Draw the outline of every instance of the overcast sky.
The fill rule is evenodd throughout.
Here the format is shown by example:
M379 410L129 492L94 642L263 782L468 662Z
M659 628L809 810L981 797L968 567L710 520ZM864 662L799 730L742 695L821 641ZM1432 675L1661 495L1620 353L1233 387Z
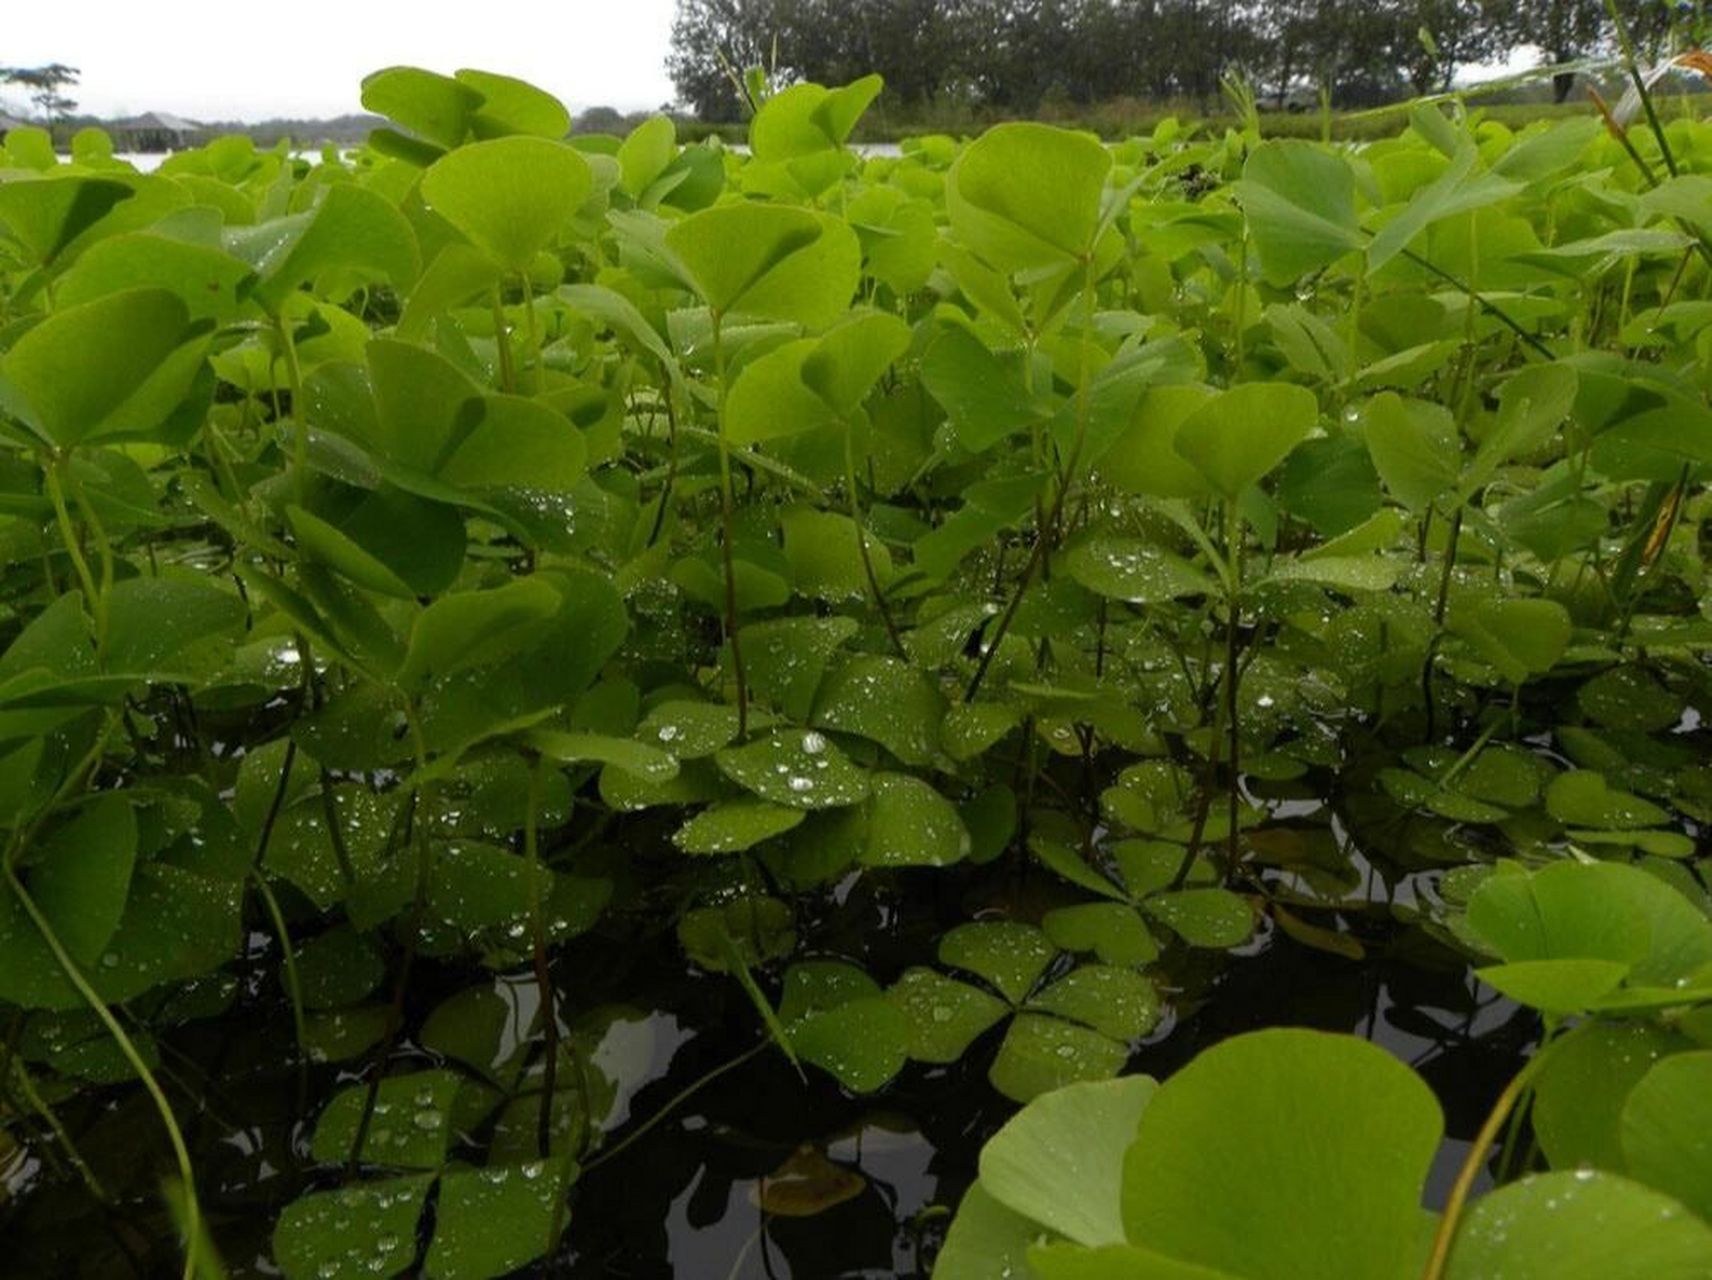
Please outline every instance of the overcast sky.
M656 107L674 96L664 66L674 0L288 0L282 5L259 0L61 0L57 3L0 0L0 65L29 66L59 61L82 69L82 82L72 93L82 110L106 117L158 109L204 120L331 116L358 110L361 77L388 64L413 64L444 72L469 66L519 76L558 95L574 110L605 104L626 110ZM15 110L26 103L15 91L8 99Z

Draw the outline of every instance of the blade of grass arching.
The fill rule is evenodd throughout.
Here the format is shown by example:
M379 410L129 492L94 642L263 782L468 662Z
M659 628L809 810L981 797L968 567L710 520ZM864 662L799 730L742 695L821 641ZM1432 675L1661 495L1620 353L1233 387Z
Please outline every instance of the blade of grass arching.
M759 987L730 934L722 930L719 935L721 949L731 972L753 1004L772 1040L792 1064L800 1078L807 1079L785 1028L765 995Z
M1642 107L1659 148L1667 170L1672 177L1678 176L1678 166L1658 115L1647 80L1640 68L1626 23L1614 0L1605 0L1605 6L1617 37L1625 70L1639 96Z

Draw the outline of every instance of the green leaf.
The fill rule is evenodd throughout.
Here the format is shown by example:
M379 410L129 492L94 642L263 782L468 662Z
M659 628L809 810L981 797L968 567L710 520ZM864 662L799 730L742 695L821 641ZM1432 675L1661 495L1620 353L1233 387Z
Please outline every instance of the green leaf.
M1178 430L1185 420L1218 394L1212 388L1194 384L1155 386L1146 391L1127 428L1099 461L1100 475L1128 493L1169 498L1201 498L1208 489L1201 473L1174 448Z
M1585 1165L1622 1173L1628 1168L1619 1130L1624 1106L1634 1085L1664 1056L1693 1046L1685 1037L1643 1021L1603 1022L1590 1023L1556 1045L1536 1081L1531 1120L1542 1149L1552 1167L1565 1170Z
M1028 1250L1040 1234L1037 1223L1011 1210L992 1197L980 1181L975 1182L963 1197L933 1268L934 1280L992 1280L996 1277L1028 1277Z
M433 1239L426 1258L426 1275L438 1280L494 1280L553 1252L556 1233L568 1216L561 1205L576 1166L563 1156L535 1162L448 1171L440 1180Z
M421 177L421 191L426 203L507 270L526 271L538 253L550 246L591 192L593 181L588 163L574 148L545 138L513 136L468 144L438 159Z
M630 739L598 734L566 732L536 728L526 735L528 743L546 758L562 764L596 763L615 766L647 782L664 782L676 777L680 768L677 758L659 748Z
M1144 1035L1158 1023L1161 1012L1160 996L1150 981L1131 969L1107 965L1089 965L1070 971L1028 1002L1028 1008L1080 1022L1116 1040L1134 1040Z
M550 139L562 139L570 129L570 113L556 97L520 79L491 72L465 68L454 72L456 81L477 90L481 96L481 102L470 123L476 137L491 138L515 133L528 134Z
M583 435L568 418L538 401L510 395L490 395L483 398L476 422L437 470L437 477L452 485L472 489L514 488L563 495L574 493L587 471L588 449Z
M1238 1036L1204 1051L1160 1088L1147 1108L1125 1162L1123 1212L1127 1237L1148 1250L1236 1275L1294 1280L1393 1280L1417 1264L1425 1177L1442 1135L1442 1117L1431 1091L1415 1074L1380 1048L1354 1038L1296 1029L1276 1029Z
M868 866L943 866L963 860L971 851L971 838L957 807L926 782L909 774L877 773L870 777L872 793L866 808L867 835L859 860Z
M1040 1280L1237 1280L1227 1273L1168 1258L1131 1244L1108 1245L1093 1249L1059 1242L1058 1244L1034 1244L1026 1253L1030 1274Z
M1053 943L1063 950L1077 952L1094 951L1105 964L1131 966L1149 963L1159 955L1157 943L1136 911L1127 905L1116 903L1088 903L1049 911L1042 920L1043 928Z
M777 730L766 737L739 747L724 748L714 756L721 773L762 799L793 809L833 808L857 804L869 796L869 778L820 732L813 730Z
M207 579L188 577L140 577L117 583L108 592L108 667L115 671L159 676L187 669L179 664L188 650L202 642L231 633L245 624L247 610L241 597Z
M1618 1276L1644 1276L1651 1280L1692 1280L1712 1272L1712 1229L1665 1194L1612 1174L1568 1171L1535 1175L1496 1190L1475 1202L1458 1232L1449 1261L1446 1280L1493 1280L1494 1276L1520 1280L1606 1280Z
M1415 191L1404 208L1388 221L1368 245L1368 268L1370 273L1376 271L1398 254L1404 252L1417 235L1430 226L1456 214L1476 210L1506 198L1520 189L1520 184L1492 172L1471 173L1479 154L1475 147L1465 145L1437 179Z
M1240 945L1250 937L1254 928L1254 913L1241 897L1223 888L1200 888L1164 892L1146 899L1143 906L1148 914L1171 929L1191 945L1221 949Z
M976 974L985 979L1012 1004L1019 1004L1027 997L1056 953L1052 945L1039 928L1014 922L978 922L957 926L942 936L938 949L939 960L944 964Z
M1075 539L1063 552L1061 564L1072 578L1098 595L1136 604L1156 604L1176 598L1213 594L1218 586L1188 562L1152 543L1097 527L1085 536Z
M634 198L640 198L647 189L661 174L677 154L675 125L669 116L654 115L638 124L626 137L616 153L621 173L621 187Z
M273 1234L273 1254L288 1280L361 1280L399 1275L415 1260L417 1222L434 1178L431 1174L371 1182L303 1196L284 1207Z
M250 264L261 278L251 294L266 310L277 315L290 295L305 283L334 270L351 271L386 280L401 293L414 283L421 266L416 233L399 209L379 194L350 182L333 185L314 209L226 232L227 250Z
M811 329L826 328L845 313L858 284L861 246L847 224L830 217L780 205L738 203L704 209L672 225L665 233L665 245L682 263L695 290L717 315L741 314L756 319L795 322Z
M541 623L558 611L560 594L540 578L526 578L489 590L460 592L437 599L416 618L403 664L395 678L402 688L419 688L471 667L491 665L516 653L539 634Z
M1009 1011L1004 1003L988 993L924 967L907 969L887 994L905 1015L909 1025L908 1055L915 1060L939 1064L955 1063L977 1037L1001 1020Z
M120 794L99 794L83 810L41 842L32 863L26 888L72 958L85 969L97 961L118 929L128 900L137 851L138 833L133 807Z
M991 1084L1007 1097L1025 1103L1045 1093L1074 1083L1107 1079L1117 1074L1129 1057L1126 1046L1098 1032L1054 1017L1023 1013L1012 1022L988 1073Z
M752 695L796 720L806 720L830 656L859 631L858 622L845 616L793 617L773 619L743 627L740 634Z
M1045 420L1049 412L1028 393L1017 365L992 353L976 336L960 325L947 325L924 354L921 367L922 383L944 409L965 449L982 453L1010 435Z
M1076 1084L1039 1096L996 1132L979 1154L980 1183L1001 1205L1072 1240L1088 1246L1122 1242L1125 1237L1120 1195L1125 1155L1158 1084L1146 1075Z
M803 339L777 348L747 364L732 385L725 402L723 421L726 438L735 445L746 446L838 425L842 422L836 410L812 390L803 379L804 366L818 344L812 339Z
M0 187L0 221L23 246L35 265L49 265L117 206L134 198L138 190L128 183L111 178L67 175L32 181L10 181Z
M1571 826L1610 830L1624 830L1663 825L1669 822L1671 816L1661 808L1633 794L1610 787L1603 774L1592 770L1572 770L1556 776L1546 790L1545 800L1547 811L1557 820Z
M870 75L833 90L812 82L793 85L767 98L750 124L749 139L753 155L760 161L786 160L842 147L859 118L883 88L883 81L879 75Z
M656 705L641 721L636 732L639 739L682 760L702 758L713 754L736 736L739 725L738 708L725 704L673 699Z
M1113 163L1109 151L1092 136L1030 122L1012 122L991 127L961 153L946 179L945 204L954 234L994 267L1009 274L1039 268L1068 267L1092 253L1106 180ZM1029 182L1017 182L1018 174L1029 174Z
M1628 1173L1653 1188L1671 1195L1705 1219L1712 1220L1712 1146L1706 1139L1712 1127L1712 1051L1673 1054L1657 1062L1630 1091L1621 1111L1620 1136Z
M181 298L191 320L216 319L226 322L234 317L240 307L240 288L252 274L250 266L217 248L175 239L152 232L135 232L103 238L83 253L55 286L56 304L61 307L76 305L129 289L164 289Z
M348 925L336 926L303 943L297 950L295 962L303 1003L307 1009L326 1009L356 1004L371 993L386 976L386 964L381 954L367 937Z
M372 73L361 82L361 102L366 109L394 120L428 141L448 149L460 145L468 136L471 120L484 98L478 88L432 72L410 66L395 66Z
M1423 512L1440 496L1455 486L1461 473L1461 447L1454 419L1444 406L1421 400L1407 399L1386 391L1369 401L1362 414L1364 437L1373 462L1388 492L1412 511Z
M1552 999L1575 998L1574 1009L1621 1005L1621 994L1610 994L1622 979L1639 988L1677 988L1693 980L1712 960L1712 923L1697 906L1670 884L1636 867L1617 863L1557 862L1530 874L1507 872L1488 876L1469 899L1466 921L1473 938L1509 962L1497 977L1513 983L1552 982Z
M1627 963L1613 960L1565 958L1516 962L1476 969L1476 975L1494 989L1519 1003L1559 1016L1595 1007L1622 984L1631 969Z
M787 509L780 518L784 534L784 553L791 569L794 588L800 595L833 602L870 597L871 592L862 560L863 545L882 590L894 574L892 560L886 547L846 515L798 506Z
M1530 456L1549 442L1572 412L1579 387L1579 380L1572 366L1561 364L1533 364L1512 375L1498 390L1499 409L1494 427L1480 444L1463 485L1469 491L1489 478L1499 465Z
M673 844L685 852L695 854L722 854L742 851L789 831L800 825L806 815L802 809L785 807L755 799L737 799L719 803L694 816L672 835Z
M1264 142L1250 154L1234 190L1243 207L1258 256L1269 281L1284 285L1326 266L1362 244L1355 213L1355 177L1348 161L1340 154L1297 139Z
M923 673L894 657L858 654L824 679L816 700L815 723L822 727L867 738L880 744L905 765L926 767L939 755L938 728L946 710L946 700Z
M1467 642L1511 684L1550 671L1568 648L1572 624L1567 610L1555 600L1534 598L1511 598L1453 610L1450 627Z
M450 1070L432 1070L385 1078L380 1082L359 1159L365 1163L401 1168L437 1169L442 1163L452 1136L452 1105L462 1077ZM317 1123L311 1146L315 1160L329 1163L344 1163L352 1153L369 1095L367 1084L342 1089L328 1104Z
M1283 461L1293 448L1318 427L1318 404L1312 392L1294 384L1255 382L1242 384L1224 392L1188 416L1177 429L1174 446L1226 500L1233 500Z
M875 989L875 994L848 999L806 1015L789 1026L789 1038L801 1059L825 1070L852 1092L867 1093L883 1087L905 1064L911 1029L907 1015Z
M47 443L63 448L107 437L144 437L164 423L189 392L206 354L207 339L191 336L188 308L174 293L158 289L136 289L109 294L94 301L59 309L23 334L0 359L0 406L18 417Z

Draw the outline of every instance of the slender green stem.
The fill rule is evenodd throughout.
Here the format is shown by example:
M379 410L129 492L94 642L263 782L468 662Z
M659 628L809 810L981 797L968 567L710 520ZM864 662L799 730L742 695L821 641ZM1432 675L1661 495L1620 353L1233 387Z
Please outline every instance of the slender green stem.
M1227 502L1227 555L1231 566L1232 586L1227 604L1225 694L1229 739L1229 766L1227 854L1226 878L1234 877L1239 860L1239 829L1240 747L1239 690L1240 686L1239 637L1243 571L1242 520L1236 501Z
M868 547L857 488L854 455L853 433L847 423L844 432L844 458L847 501L860 559L869 588L891 643L898 657L908 659L897 625L874 568Z
M201 1230L201 1209L195 1188L193 1167L188 1148L170 1104L149 1065L109 1005L95 991L25 887L12 865L4 869L14 896L25 911L63 973L85 1004L95 1013L151 1097L169 1137L185 1192L186 1244L182 1280L194 1280L197 1260L196 1242Z
M540 336L533 289L528 272L524 270L521 274L521 287L525 318L525 328L527 343L525 369L533 371L532 387L539 388L541 381L540 372L542 361Z
M98 651L104 649L107 626L106 595L100 589L82 549L80 540L66 504L61 474L69 464L69 458L63 454L55 457L44 472L49 497L55 512L57 526L82 588L95 626Z
M308 426L304 396L304 381L301 364L290 322L281 315L275 315L274 324L287 364L293 426L294 453L293 460L293 487L297 502L301 505L308 499Z
M1467 1201L1487 1155L1512 1111L1552 1056L1554 1050L1577 1033L1571 1032L1569 1036L1547 1041L1512 1079L1500 1095L1470 1146L1468 1154L1450 1191L1421 1280L1442 1280L1448 1264L1455 1238Z
M309 1048L302 988L292 937L277 899L259 868L252 868L250 876L280 943L285 986L292 1010L294 1033L298 1051L298 1073L299 1111L307 1105Z
M511 394L516 388L516 371L510 339L510 332L499 290L495 287L490 296L492 317L494 329L501 390Z
M537 1122L538 1155L545 1160L551 1153L553 1109L556 1095L559 1048L556 992L548 959L542 890L543 876L539 845L539 824L543 787L543 760L537 755L530 760L524 835L525 852L529 882L528 906L532 940L533 961L546 1054L543 1069L543 1086Z
M719 312L711 311L712 347L717 385L717 431L720 468L720 489L722 530L721 543L725 588L725 628L731 652L739 718L739 738L746 736L748 715L748 686L739 633L734 561L735 501L731 463L731 453L725 422L727 384L722 337L722 318Z
M654 1129L678 1108L713 1081L743 1065L772 1047L771 1039L764 1040L695 1080L670 1099L657 1111L613 1146L601 1152L581 1165L585 1174L614 1159Z

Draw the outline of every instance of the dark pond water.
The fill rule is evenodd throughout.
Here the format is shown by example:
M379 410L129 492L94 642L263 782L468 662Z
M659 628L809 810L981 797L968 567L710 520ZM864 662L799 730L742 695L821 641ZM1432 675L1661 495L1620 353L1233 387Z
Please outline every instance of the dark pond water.
M576 1188L570 1225L558 1255L518 1274L531 1277L712 1280L844 1280L927 1276L953 1210L973 1177L978 1148L1016 1109L989 1086L984 1072L1001 1033L995 1030L954 1068L911 1067L878 1096L855 1099L815 1071L805 1080L769 1049L694 1087L756 1046L755 1016L733 981L689 971L673 936L606 933L582 937L555 959L557 981L578 1012L600 1011L601 1038L593 1060L615 1087L607 1150L653 1119L642 1137L588 1170ZM1441 1199L1473 1133L1537 1033L1534 1018L1479 991L1462 963L1412 930L1385 925L1362 963L1310 949L1281 934L1263 935L1237 955L1167 954L1173 1012L1136 1052L1130 1068L1165 1077L1216 1040L1281 1022L1365 1035L1417 1068L1440 1094L1449 1130L1428 1197ZM293 1058L290 1017L269 977L275 958L265 935L257 935L246 990L233 1015L187 1027L162 1044L163 1073L180 1096L203 1099L188 1124L207 1211L235 1276L272 1276L267 1237L279 1209L303 1191L334 1182L307 1159L316 1108L348 1075L328 1066L311 1071L305 1107ZM136 1089L118 1089L66 1108L66 1121L115 1204L103 1208L65 1171L15 1170L13 1180L36 1184L0 1216L5 1277L127 1277L177 1274L170 1229L160 1215L154 1182L169 1163L154 1116ZM827 952L858 960L883 982L931 956L937 934L985 905L1054 891L1007 868L958 874L905 874L887 884L870 880L809 905L805 934ZM760 1181L800 1155L836 1178L838 1203L806 1218L762 1212ZM426 965L412 986L410 1016L417 1021L442 997L477 978L468 969ZM1419 873L1387 882L1369 876L1375 898L1406 898L1421 888ZM407 1041L391 1064L396 1072L435 1064ZM531 978L522 974L506 989L525 1007L535 998Z

